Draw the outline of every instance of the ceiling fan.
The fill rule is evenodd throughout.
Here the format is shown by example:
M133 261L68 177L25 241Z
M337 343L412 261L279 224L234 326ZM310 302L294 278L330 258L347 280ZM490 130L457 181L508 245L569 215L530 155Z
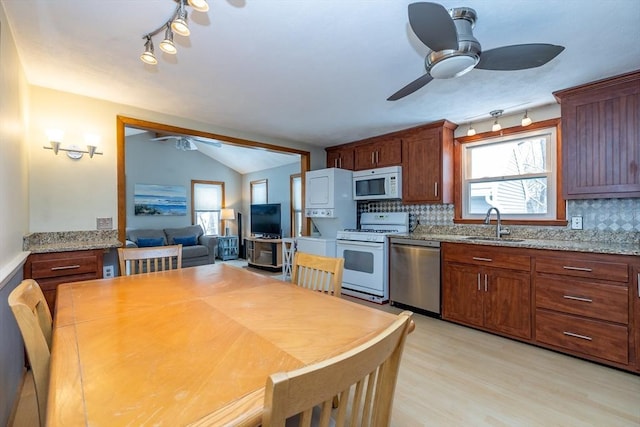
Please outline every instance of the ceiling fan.
M164 141L168 140L175 139L175 145L176 149L184 151L193 151L198 149L194 142L197 142L217 147L221 147L222 146L221 142L215 140L195 137L191 136L177 135L169 135L151 139L149 140L154 141Z
M410 83L389 97L388 101L398 100L418 90L434 79L443 79L461 76L475 68L487 70L505 71L520 70L538 67L550 61L563 51L565 47L549 44L524 44L499 47L482 52L480 44L472 33L477 17L475 10L467 7L455 8L447 10L440 4L425 2L408 4L408 13L410 26L420 41L431 50L425 59L426 74Z

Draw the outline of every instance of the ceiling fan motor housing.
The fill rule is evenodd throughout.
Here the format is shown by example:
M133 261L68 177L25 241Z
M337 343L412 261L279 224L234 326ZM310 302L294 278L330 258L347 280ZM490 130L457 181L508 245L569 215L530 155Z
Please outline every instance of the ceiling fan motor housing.
M480 44L473 35L472 31L476 21L477 16L475 10L471 8L464 7L460 8L449 9L449 13L453 20L458 37L458 45L457 49L448 49L437 51L432 51L426 58L426 68L430 75L435 79L444 79L458 77L472 70L477 64L480 58L481 48Z

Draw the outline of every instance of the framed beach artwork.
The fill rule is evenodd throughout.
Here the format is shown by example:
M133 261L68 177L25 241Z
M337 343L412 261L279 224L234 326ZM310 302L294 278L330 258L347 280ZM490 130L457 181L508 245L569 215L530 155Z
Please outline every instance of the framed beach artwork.
M135 215L140 216L183 216L187 214L186 191L184 186L145 184L135 184L134 189L134 203Z

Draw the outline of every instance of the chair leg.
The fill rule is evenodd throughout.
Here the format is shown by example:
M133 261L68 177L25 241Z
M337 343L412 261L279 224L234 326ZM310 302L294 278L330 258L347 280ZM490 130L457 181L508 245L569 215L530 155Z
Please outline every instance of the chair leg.
M334 409L337 408L338 408L340 401L339 403L339 399L338 395L335 395L333 399L332 406Z

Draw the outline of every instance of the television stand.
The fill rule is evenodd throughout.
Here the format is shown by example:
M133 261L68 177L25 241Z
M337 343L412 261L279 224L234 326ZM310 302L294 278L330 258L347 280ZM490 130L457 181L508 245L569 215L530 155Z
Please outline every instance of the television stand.
M249 266L275 272L278 271L282 271L282 240L263 237L247 237L245 240L246 253Z

